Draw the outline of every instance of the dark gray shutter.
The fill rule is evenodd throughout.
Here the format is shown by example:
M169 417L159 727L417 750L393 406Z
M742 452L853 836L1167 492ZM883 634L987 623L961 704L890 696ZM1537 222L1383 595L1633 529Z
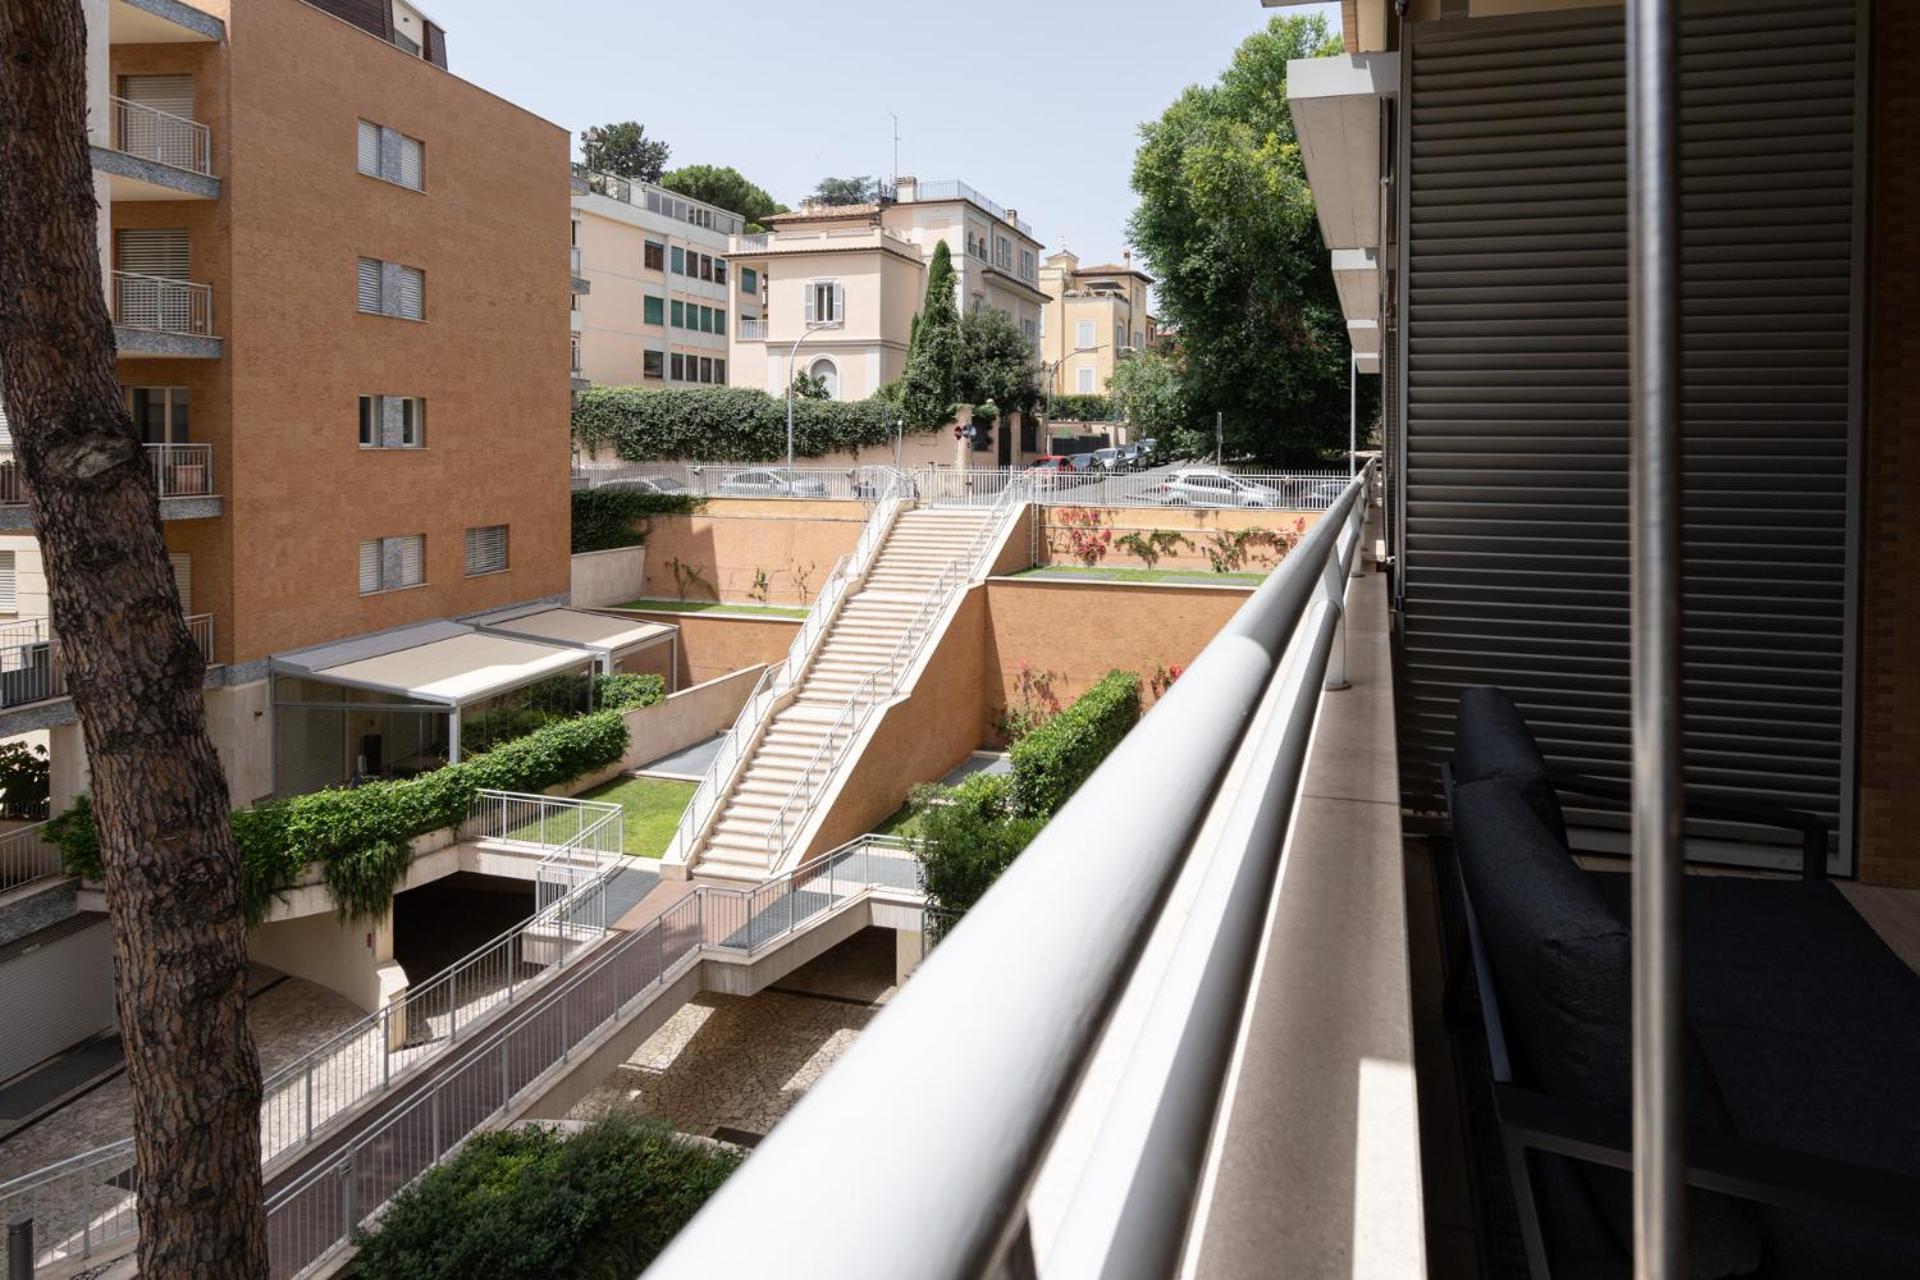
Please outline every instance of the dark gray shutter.
M1404 316L1405 420L1403 607L1407 800L1431 808L1461 687L1491 683L1512 691L1555 765L1623 780L1628 772L1627 459L1627 237L1623 31L1617 10L1411 26ZM1842 811L1854 152L1855 0L1747 0L1688 5L1683 23L1685 466L1686 784L1811 810L1837 823Z

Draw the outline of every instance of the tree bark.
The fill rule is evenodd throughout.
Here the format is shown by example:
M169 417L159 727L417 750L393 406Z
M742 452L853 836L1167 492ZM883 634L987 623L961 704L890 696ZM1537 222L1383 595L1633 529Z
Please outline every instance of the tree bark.
M86 34L80 0L0 0L0 380L46 566L53 624L91 763L93 803L114 940L118 1008L134 1104L140 1273L148 1279L266 1276L267 1259L258 1134L261 1077L245 1014L246 945L239 890L241 861L230 831L228 790L205 725L202 658L186 626L163 541L154 479L117 385L113 330L103 293L87 129Z

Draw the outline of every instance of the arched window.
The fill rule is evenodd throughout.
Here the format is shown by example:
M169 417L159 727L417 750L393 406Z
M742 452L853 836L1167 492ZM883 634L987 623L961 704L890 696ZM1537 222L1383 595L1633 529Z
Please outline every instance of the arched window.
M839 399L838 367L831 358L821 357L813 362L808 371L811 377L819 379L829 399Z

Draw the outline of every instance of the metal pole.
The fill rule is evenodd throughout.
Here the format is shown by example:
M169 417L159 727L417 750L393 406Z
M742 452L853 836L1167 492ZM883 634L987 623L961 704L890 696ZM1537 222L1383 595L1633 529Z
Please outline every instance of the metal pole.
M1357 472L1357 354L1350 352L1350 434L1349 457L1349 478L1353 477Z
M1684 1030L1682 883L1684 864L1681 740L1681 366L1679 307L1677 17L1675 0L1628 0L1627 25L1630 205L1631 519L1632 925L1635 1271L1640 1280L1667 1280L1685 1275L1685 1115L1680 1051Z
M31 1214L23 1214L14 1217L7 1222L7 1236L8 1280L32 1280L35 1267L34 1220Z
M1216 465L1223 465L1223 412L1216 411Z
M786 444L787 467L790 472L795 464L794 421L794 385L795 371L794 366L797 355L797 348L805 339L809 331L803 328L803 332L790 347L787 386Z

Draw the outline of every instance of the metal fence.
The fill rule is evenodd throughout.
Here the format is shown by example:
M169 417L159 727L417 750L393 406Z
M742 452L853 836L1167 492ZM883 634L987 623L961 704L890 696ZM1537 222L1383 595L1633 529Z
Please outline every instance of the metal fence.
M900 472L889 466L819 467L787 467L780 463L755 464L694 462L643 464L589 464L574 467L573 480L575 488L627 487L700 496L873 502L900 485Z
M1040 504L1117 507L1184 507L1282 510L1300 512L1325 511L1351 480L1344 470L1320 469L1290 471L1238 470L1209 466L1199 467L1163 466L1141 471L1107 471L1093 462L1086 471L946 470L921 469L911 473L917 490L934 505L962 505L989 499L1018 475L1027 482L1032 500Z
M47 617L20 619L0 628L0 710L66 696L67 680L61 650ZM211 614L188 615L186 624L206 663L215 663L214 620Z
M184 443L180 444L148 444L144 446L152 469L158 494L162 498L209 496L215 492L212 446L206 443ZM24 474L17 458L9 453L0 452L0 506L25 506L28 500Z
M650 1280L768 1274L945 1280L1037 1271L1025 1206L1097 1045L1123 995L1145 1014L1133 1050L1098 1087L1110 1101L1094 1122L1092 1155L1079 1162L1047 1266L1067 1275L1168 1275L1178 1271L1212 1128L1244 1011L1245 981L1251 973L1323 688L1341 679L1339 629L1349 575L1361 541L1370 466L965 917L950 930L887 1009L652 1265ZM1172 951L1135 986L1137 961L1204 830L1213 849L1196 893L1167 924ZM792 1193L796 1185L834 1186L851 1206L832 1234L817 1231L817 1206ZM1244 767L1246 782L1223 790L1231 769Z
M113 271L113 321L122 327L210 337L213 333L212 288L207 284L121 271Z
M542 839L555 841L547 857L557 857L578 883L531 916L266 1077L261 1108L261 1157L267 1166L304 1149L329 1126L424 1062L436 1058L493 1011L543 987L546 978L566 970L606 934L606 882L621 864L622 808L604 803L485 790L474 799L462 837L543 850ZM133 1143L128 1138L0 1186L0 1220L28 1211L36 1217L38 1266L79 1258L122 1242L137 1229L132 1206ZM0 866L7 846L0 841Z
M112 148L128 155L204 175L211 175L210 133L206 125L114 96L110 101Z
M864 837L752 891L703 884L646 925L598 949L536 1003L474 1045L412 1102L355 1139L337 1155L270 1197L267 1208L271 1274L277 1280L297 1275L345 1243L362 1222L413 1180L443 1160L517 1101L537 1091L546 1075L602 1030L637 1011L704 950L748 956L878 889L917 893L916 867L903 842L887 837Z
M0 892L4 892L40 879L63 875L63 865L59 848L46 838L44 820L0 834Z

